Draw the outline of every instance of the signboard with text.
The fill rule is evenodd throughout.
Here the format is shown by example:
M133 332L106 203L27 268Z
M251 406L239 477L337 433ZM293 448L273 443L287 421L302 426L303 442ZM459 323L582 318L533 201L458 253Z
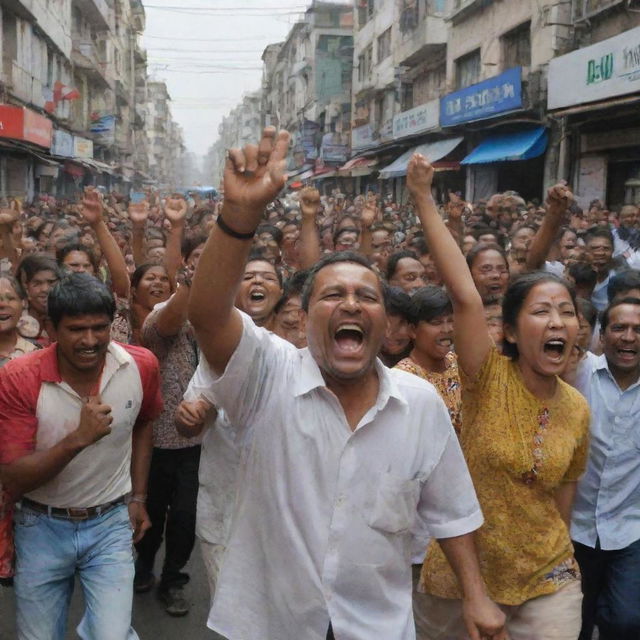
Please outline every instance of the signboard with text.
M369 124L352 129L352 151L356 151L368 149L375 145L373 134L373 127Z
M54 155L64 157L73 157L73 136L69 133L63 130L55 129L53 132L53 140L51 149L51 153Z
M53 129L52 121L45 117L25 107L20 107L4 104L0 106L0 138L8 138L31 143L48 149L51 145Z
M396 115L393 120L393 138L397 139L422 133L439 127L439 100L436 99Z
M440 101L440 123L442 127L453 126L466 122L489 118L519 109L523 107L522 96L521 67L515 67L499 75L444 96Z
M610 98L640 91L640 26L608 39L551 60L549 64L548 81L548 108L552 110Z
M93 159L93 141L89 139L77 136L73 136L73 157L81 159Z

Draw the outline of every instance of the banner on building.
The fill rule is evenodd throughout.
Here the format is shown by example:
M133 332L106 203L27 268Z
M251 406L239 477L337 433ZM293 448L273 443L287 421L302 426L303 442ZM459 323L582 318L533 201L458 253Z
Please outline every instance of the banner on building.
M438 128L439 124L439 100L436 99L396 115L393 120L393 138L398 139L418 134Z
M499 75L447 95L440 100L440 123L442 127L453 126L466 122L485 119L522 108L521 67L515 67Z
M374 133L373 128L370 123L366 125L352 129L352 139L351 146L353 152L364 150L375 146Z
M553 110L610 98L640 91L640 26L606 40L553 59L549 62L548 83L548 109Z
M73 156L73 151L74 147L73 136L69 133L63 130L55 129L53 132L53 137L51 149L52 155L69 158Z
M0 138L5 138L28 142L45 148L49 149L51 145L53 128L52 121L45 117L25 107L19 107L11 105L0 105Z
M115 134L116 116L112 115L100 115L94 112L91 116L91 121L90 132L94 134L94 139L96 143L107 145L113 144L115 141Z
M321 152L321 157L325 163L334 164L344 164L347 160L349 156L349 147L343 138L343 135L337 132L331 132L324 135L322 139Z
M73 136L73 157L81 159L93 159L93 141L89 139L77 136Z

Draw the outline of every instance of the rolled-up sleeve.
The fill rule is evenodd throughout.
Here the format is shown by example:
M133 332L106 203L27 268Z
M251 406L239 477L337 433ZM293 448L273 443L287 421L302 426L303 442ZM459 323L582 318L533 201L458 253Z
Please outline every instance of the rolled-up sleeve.
M191 391L202 395L217 406L223 407L233 425L239 428L247 426L266 404L276 396L272 395L277 387L281 388L287 376L292 353L296 352L295 348L268 331L255 325L249 316L242 312L243 330L241 339L221 376L217 376L205 359L201 360L197 371L191 384Z
M423 486L418 508L419 516L426 525L431 535L436 539L460 536L477 530L483 523L483 517L468 468L461 449L452 427L450 427L450 435L437 462ZM436 420L449 421L449 418L443 406L432 419Z

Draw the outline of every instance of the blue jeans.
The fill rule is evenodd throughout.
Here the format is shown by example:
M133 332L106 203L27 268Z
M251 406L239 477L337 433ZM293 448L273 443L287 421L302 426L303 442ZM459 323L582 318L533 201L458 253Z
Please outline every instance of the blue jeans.
M598 545L594 548L574 542L575 556L580 566L582 577L583 595L583 623L579 640L591 640L594 626L598 627L600 640L638 640L640 636L640 539L627 547L619 550L601 550Z
M76 633L84 640L137 640L138 636L131 626L134 569L132 543L132 531L126 505L120 505L97 517L81 521L74 521L54 518L25 507L15 509L16 576L15 586L18 640L63 640L66 632L68 610L73 590L75 574L79 576L85 598L85 612Z

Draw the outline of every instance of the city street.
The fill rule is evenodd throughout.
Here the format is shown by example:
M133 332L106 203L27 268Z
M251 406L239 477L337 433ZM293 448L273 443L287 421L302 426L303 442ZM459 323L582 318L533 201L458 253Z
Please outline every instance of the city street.
M134 627L141 640L172 640L176 638L182 638L190 640L223 640L221 636L207 629L206 624L209 599L207 581L198 545L197 544L186 570L191 574L191 581L186 589L192 608L188 615L182 618L173 618L166 614L154 593L143 594L134 596ZM12 640L16 637L15 624L15 614L12 589L0 588L0 640ZM68 640L74 640L78 637L75 630L83 612L83 604L80 586L76 583L71 609L67 636Z

